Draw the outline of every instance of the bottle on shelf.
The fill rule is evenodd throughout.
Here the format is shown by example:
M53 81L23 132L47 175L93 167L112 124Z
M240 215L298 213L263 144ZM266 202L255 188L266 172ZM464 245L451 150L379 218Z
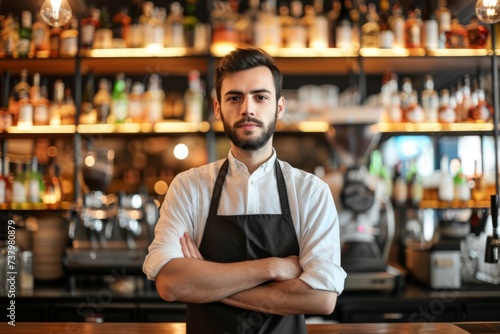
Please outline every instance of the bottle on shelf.
M393 185L392 194L392 198L395 205L399 206L403 206L407 203L408 197L408 184L403 174L403 165L400 161L396 167L395 170L392 185Z
M62 125L61 118L61 108L64 103L64 90L65 86L63 80L56 80L54 84L54 97L50 106L49 111L49 125Z
M103 6L100 10L99 15L100 15L99 20L99 25L94 34L93 49L109 49L113 47L113 36L111 20L107 7Z
M49 56L50 44L50 38L48 25L41 19L41 16L38 12L37 18L32 27L32 37L33 51L34 57L39 58L45 58Z
M18 25L12 13L8 13L4 20L3 25L2 36L2 41L4 52L3 51L4 58L13 58L16 56L19 38L18 29Z
M378 13L378 22L380 30L379 37L379 47L385 49L392 49L394 44L394 33L390 25L390 20L391 14L389 10L389 0L380 0L380 9Z
M431 75L427 75L425 79L424 88L421 93L421 100L422 108L424 112L424 117L426 122L437 123L438 121L439 97L437 93L434 88L434 83L433 79Z
M452 16L450 11L447 5L447 0L438 0L438 4L435 13L436 19L438 22L439 35L438 40L438 48L445 48L446 46L447 35L451 29L451 20Z
M365 23L362 25L360 30L361 34L361 48L380 48L379 38L380 32L379 17L377 13L375 3L368 3L368 12Z
M97 124L98 122L97 116L97 112L93 104L93 98L95 94L94 83L94 75L91 73L89 73L86 80L85 85L83 92L82 101L80 111L79 121L78 124Z
M429 50L430 49L439 49L439 25L435 15L435 11L432 4L433 2L430 0L426 0L424 10L422 14L423 23L422 38L423 42L422 43L424 48Z
M261 13L260 8L260 0L248 0L248 7L242 14L237 24L237 30L239 33L240 39L239 43L243 46L251 47L257 45L257 25L259 21L259 17ZM286 9L288 7L285 5Z
M64 198L63 194L61 181L60 176L60 167L56 163L52 163L48 165L46 173L43 174L42 184L43 184L42 188L41 199L44 204L49 208L57 208Z
M156 49L160 49L164 47L165 33L165 21L167 16L166 12L166 8L162 7L154 7L152 17L146 26L146 34L151 34L146 37L145 47L150 48Z
M164 37L165 35L164 46L167 47L185 47L185 43L184 24L185 18L182 12L182 8L179 2L173 2L171 5L170 14L168 14L165 23L165 29Z
M421 19L420 10L415 4L414 1L410 1L407 18L405 24L405 47L409 49L417 49L422 47L422 28L423 24Z
M474 160L474 173L471 179L472 183L472 185L471 196L473 200L478 201L484 200L487 198L486 191L485 179L479 165L479 161L478 160Z
M55 26L50 29L49 35L50 47L49 53L49 57L54 58L58 58L59 56L60 49L61 43L61 36L62 30L59 26Z
M113 42L113 48L126 48L126 40L128 39L129 29L130 31L131 18L128 13L128 7L122 7L113 15L112 20Z
M459 89L457 89L457 96L460 96L457 99L456 113L457 115L456 122L464 122L468 120L469 116L470 108L471 110L473 104L472 99L471 79L469 75L465 75L463 83L459 85Z
M390 16L389 23L394 35L394 40L393 47L399 49L406 47L405 40L405 24L406 20L403 14L403 10L401 4L397 1L393 3L391 11L392 15Z
M494 109L492 105L486 99L486 94L482 84L479 84L476 91L477 97L477 102L471 109L469 113L469 117L473 120L477 122L488 122L492 121Z
M9 185L8 174L6 167L8 163L5 159L1 159L0 162L0 209L6 209L9 203L8 200Z
M485 26L479 23L478 18L474 16L471 19L470 23L466 26L468 43L468 48L479 49L486 48L487 40L488 42L489 29Z
M462 167L460 162L456 173L453 178L454 188L454 199L460 201L466 201L470 200L471 196L471 191L467 178L463 173Z
M98 123L104 124L107 123L111 112L111 96L110 92L109 81L105 78L101 78L99 82L99 88L96 94L93 99L93 104L96 110Z
M128 116L128 98L127 94L125 90L126 86L125 77L124 73L119 73L116 78L111 95L111 114L113 123L124 123Z
M203 31L204 25L200 24L200 21L198 17L198 0L187 0L185 6L183 26L184 34L184 45L189 48L199 51L204 48L200 43L200 39L203 38L204 33Z
M16 169L12 186L12 205L14 209L21 208L25 206L28 200L27 180L26 165L22 163L18 162L16 165Z
M144 120L150 123L158 122L162 120L164 116L164 111L165 95L161 85L161 77L157 74L152 74L149 78L149 83L147 91L144 93L144 97L143 101L144 105Z
M404 77L403 82L402 91L400 92L401 106L404 116L404 117L407 122L418 123L423 122L425 118L424 116L424 112L421 106L418 102L418 93L413 89L412 80L408 77Z
M323 0L314 0L313 5L314 17L313 21L309 27L308 34L308 47L316 49L323 49L328 48L329 44L329 37L328 20L324 12L323 5Z
M458 18L452 18L450 28L450 30L446 32L446 48L468 48L468 40L467 31L463 25L459 22Z
M26 10L21 12L21 25L19 31L19 38L17 46L17 58L31 58L32 56L31 46L32 36L32 13Z
M36 98L32 98L33 102L33 125L49 125L49 107L50 103L47 96L47 84L45 79L41 85L38 93ZM36 73L34 78L39 78L39 73Z
M80 27L81 37L80 36L81 43L80 47L82 51L92 50L94 42L94 36L97 29L99 28L100 24L99 17L100 19L100 9L93 7L91 7L87 16L81 19L80 23Z
M449 171L449 160L447 155L443 155L440 162L440 177L438 187L438 200L443 201L451 202L454 198L454 181L452 176Z
M18 118L17 125L19 128L28 129L33 126L33 106L30 99L27 91L23 90L19 94L18 109Z
M288 27L286 34L286 47L291 48L305 48L307 45L307 28L302 24L300 19L303 14L303 2L296 0L290 1L290 13L293 19L293 24Z
M215 53L215 54L224 53L237 47L239 42L239 38L235 27L239 19L238 18L237 4L233 5L234 1L230 3L222 0L215 0L213 3L214 7L210 14L211 25L212 29L212 38L211 51Z
M191 70L188 75L188 84L189 86L184 95L184 104L185 108L184 113L184 121L188 122L192 122L199 123L203 121L204 97L200 76L200 72L196 70Z
M456 101L454 97L450 95L450 91L447 89L442 89L440 92L440 98L438 113L438 121L441 123L445 123L447 124L456 122L457 117L455 109L456 105Z
M339 15L337 20L337 24L335 30L335 39L336 43L334 47L344 49L349 49L353 48L353 22L350 15L350 11L351 7L347 7L353 4L349 1L342 1Z
M60 112L61 122L62 125L73 125L77 123L75 123L76 111L76 107L73 98L71 94L71 90L68 86L64 90L64 98L63 103L60 108Z
M125 42L127 47L132 48L139 48L144 46L143 37L143 28L140 19L142 10L141 5L142 0L131 0L129 8L129 14L131 18L131 22L128 36L126 36Z
M145 116L146 111L145 110L144 95L145 87L143 83L137 81L133 83L131 91L129 95L129 116L132 122L137 123L142 123L148 120Z
M74 17L72 17L69 24L69 27L61 32L60 39L60 45L59 56L68 58L69 57L75 57L78 51L78 34L79 36L78 27L78 20Z
M331 10L329 10L326 14L326 15L328 22L329 47L334 48L336 44L335 39L335 32L338 21L340 14L340 9L341 5L339 0L332 0L331 3ZM285 7L287 9L286 3L284 6L280 5L280 16L281 14L281 7Z
M27 178L28 190L27 198L29 203L41 203L41 194L43 191L42 176L39 170L38 157L32 157L31 162L31 167L26 177Z
M415 163L413 163L410 168L407 179L408 181L409 195L408 195L410 203L413 207L418 207L423 198L424 189L423 188L423 183L421 177L418 173L418 171Z
M272 54L281 47L282 35L279 17L276 14L275 0L268 0L262 2L262 10L259 17L257 28L257 42L256 46L261 48Z

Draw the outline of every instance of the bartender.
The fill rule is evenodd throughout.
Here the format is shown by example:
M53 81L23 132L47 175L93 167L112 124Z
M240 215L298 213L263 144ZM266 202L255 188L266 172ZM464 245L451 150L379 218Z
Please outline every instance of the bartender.
M332 195L327 185L319 178L278 159L272 142L277 120L283 117L285 110L285 101L281 94L282 76L271 57L260 49L237 49L223 58L215 72L215 88L217 98L214 102L214 116L223 123L225 133L230 141L230 150L227 158L179 173L171 184L161 207L154 238L142 268L150 280L156 280L157 291L164 300L185 302L187 306L186 330L188 334L211 333L307 333L304 314L330 314L334 310L338 295L342 292L346 275L340 264L339 222Z

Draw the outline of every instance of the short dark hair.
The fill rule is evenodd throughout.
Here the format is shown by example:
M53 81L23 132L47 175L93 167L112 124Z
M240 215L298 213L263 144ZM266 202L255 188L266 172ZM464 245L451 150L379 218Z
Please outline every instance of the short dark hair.
M221 59L219 64L215 72L215 76L214 80L216 93L218 101L221 102L221 91L222 81L230 75L237 72L262 66L267 67L271 72L273 77L277 101L281 96L282 82L283 80L281 72L275 64L273 59L271 56L261 49L255 48L237 48Z

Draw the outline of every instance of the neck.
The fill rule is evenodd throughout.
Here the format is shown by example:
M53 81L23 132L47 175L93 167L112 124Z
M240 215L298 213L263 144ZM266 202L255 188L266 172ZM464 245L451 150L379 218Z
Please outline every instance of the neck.
M252 151L241 149L235 146L231 142L231 151L234 157L246 165L250 174L251 174L272 156L273 152L271 141L270 142L258 150Z

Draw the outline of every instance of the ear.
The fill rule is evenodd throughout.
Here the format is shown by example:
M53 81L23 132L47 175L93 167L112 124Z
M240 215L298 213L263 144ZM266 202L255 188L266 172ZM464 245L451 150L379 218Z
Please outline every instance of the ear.
M285 112L285 100L283 96L282 96L278 99L277 108L277 119L281 119L284 116Z
M219 100L214 100L214 115L217 120L221 120L221 110L220 105L218 101Z

